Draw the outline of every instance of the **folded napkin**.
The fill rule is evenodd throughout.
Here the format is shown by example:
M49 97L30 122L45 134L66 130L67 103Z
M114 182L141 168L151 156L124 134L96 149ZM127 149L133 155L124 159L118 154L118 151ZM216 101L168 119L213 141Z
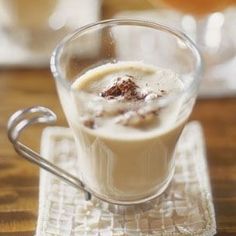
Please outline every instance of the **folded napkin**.
M208 236L216 234L216 226L210 186L205 156L204 142L201 127L198 122L191 122L186 127L179 142L176 154L176 168L173 180L167 191L154 201L148 210L125 214L115 214L108 210L109 206L94 198L90 201L85 201L83 193L68 185L44 170L40 170L40 183L39 212L36 236L96 236L119 236L123 235L144 236L159 235L163 236L176 235L201 235ZM70 173L75 174L76 151L73 139L69 129L58 127L49 127L43 132L41 150L41 154L56 165L61 166Z

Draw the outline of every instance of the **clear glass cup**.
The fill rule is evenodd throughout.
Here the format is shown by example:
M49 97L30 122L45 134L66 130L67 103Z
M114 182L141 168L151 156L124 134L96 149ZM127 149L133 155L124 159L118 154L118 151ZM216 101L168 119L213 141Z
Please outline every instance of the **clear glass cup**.
M74 177L64 169L60 169L19 142L19 136L23 129L34 123L48 123L55 120L55 115L48 109L41 107L34 107L16 112L10 119L8 125L8 135L15 148L22 156L61 178L75 187L85 191L87 198L94 196L114 206L131 206L149 202L164 192L168 186L173 176L175 167L175 148L182 131L193 108L195 102L202 73L202 61L198 50L190 39L179 31L156 23L136 20L107 20L82 27L64 39L55 49L51 59L51 68L55 81L60 100L66 117L75 139L78 154L77 165L78 172ZM114 66L118 63L126 64L132 61L138 65L143 64L170 70L178 74L181 85L181 90L175 91L148 102L144 100L124 102L97 99L97 96L88 92L75 90L72 85L91 69L109 63ZM105 134L94 128L90 127L91 123L85 122L84 116L88 114L96 114L101 110L110 114L119 111L125 112L142 111L151 111L151 118L155 117L155 122L141 132L134 127L128 132L119 132L126 129L126 127L116 123ZM132 42L135 47L135 53L126 50L130 45L130 38L136 39ZM86 54L91 52L93 47L93 57L88 60ZM144 45L151 45L147 50L140 50ZM170 83L177 77L173 76L169 78ZM143 113L146 120L148 113ZM136 35L143 35L143 37L136 37ZM98 116L94 116L95 122ZM171 46L174 50L169 50Z
M78 152L78 171L84 184L89 187L91 193L106 201L121 204L131 204L144 202L161 194L167 187L174 173L174 151L177 141L194 105L201 76L202 65L199 53L193 43L182 33L161 25L149 22L130 20L112 20L96 23L82 28L65 39L54 51L51 62L51 68L55 79L60 100L69 124L75 138ZM163 134L152 137L145 136L127 140L124 136L114 135L115 130L111 131L111 135L106 137L84 126L80 118L87 112L96 112L98 108L109 109L110 103L98 101L88 93L81 93L71 88L73 82L91 68L108 63L121 62L133 61L140 61L171 70L179 74L184 85L183 91L177 94L161 98L151 106L165 109L169 117L163 125L170 127ZM97 55L90 63L85 63L84 55L89 48L80 46L85 40L91 45L97 45L98 50ZM136 52L131 54L124 53L127 46L128 38L135 38ZM143 102L138 104L134 103L122 104L126 109L131 110L136 106L144 108L148 106ZM140 49L143 44L147 45L155 43L156 51L152 54L152 44L146 52ZM169 53L167 43L174 49L175 54ZM173 106L178 103L181 108L177 111L173 110ZM112 108L117 107L119 110L119 104L112 103ZM141 34L146 37L140 38L135 37Z

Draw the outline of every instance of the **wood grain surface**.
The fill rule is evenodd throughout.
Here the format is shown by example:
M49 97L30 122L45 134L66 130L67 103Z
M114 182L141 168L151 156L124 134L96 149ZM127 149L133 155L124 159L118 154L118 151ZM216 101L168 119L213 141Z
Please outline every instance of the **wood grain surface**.
M40 105L48 107L54 111L58 116L58 120L57 125L67 125L57 97L53 79L48 69L35 70L29 69L0 69L0 236L30 236L34 235L37 220L39 171L37 167L27 162L16 154L7 138L6 131L6 124L9 117L12 113L19 109L35 105ZM199 120L203 126L206 138L209 169L216 215L218 236L236 235L236 126L236 98L228 98L230 99L198 100L190 120ZM148 7L148 3L137 0L128 1L106 0L103 5L104 17L109 16L120 10L126 9L125 3L130 2L128 8L136 6L140 9ZM39 151L39 143L42 127L36 126L31 128L24 136L24 141L34 149Z

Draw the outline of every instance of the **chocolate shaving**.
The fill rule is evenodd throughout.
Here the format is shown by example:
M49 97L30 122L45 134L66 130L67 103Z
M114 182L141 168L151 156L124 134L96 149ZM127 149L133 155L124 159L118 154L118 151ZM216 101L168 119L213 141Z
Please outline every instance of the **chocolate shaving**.
M93 129L94 129L94 127L95 123L93 119L88 119L84 121L83 124L87 127Z
M122 97L127 100L139 100L143 98L143 96L142 95L138 93L137 88L140 88L135 84L134 80L133 82L134 77L130 75L126 75L123 77L118 77L117 79L111 87L100 93L100 96L105 97L103 98L113 99L117 97Z
M162 93L166 93L166 91L162 89L159 91Z

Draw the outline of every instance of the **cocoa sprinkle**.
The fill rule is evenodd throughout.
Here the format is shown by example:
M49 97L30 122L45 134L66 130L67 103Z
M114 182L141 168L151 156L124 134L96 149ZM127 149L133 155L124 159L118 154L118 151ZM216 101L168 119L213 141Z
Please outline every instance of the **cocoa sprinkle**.
M83 124L87 127L93 129L94 129L94 127L95 123L93 119L88 119L84 121Z
M116 81L115 81L113 85L104 91L100 93L100 96L105 97L103 98L113 99L117 97L122 97L127 100L138 100L143 99L143 96L142 95L138 93L137 89L140 88L135 84L134 80L133 82L134 77L130 75L126 75L123 77L118 77Z
M150 124L155 121L158 114L158 113L159 112L150 110L151 111L145 111L147 112L140 110L136 111L130 111L126 113L122 116L121 116L117 119L117 123L127 126L133 126L135 127L142 126Z

